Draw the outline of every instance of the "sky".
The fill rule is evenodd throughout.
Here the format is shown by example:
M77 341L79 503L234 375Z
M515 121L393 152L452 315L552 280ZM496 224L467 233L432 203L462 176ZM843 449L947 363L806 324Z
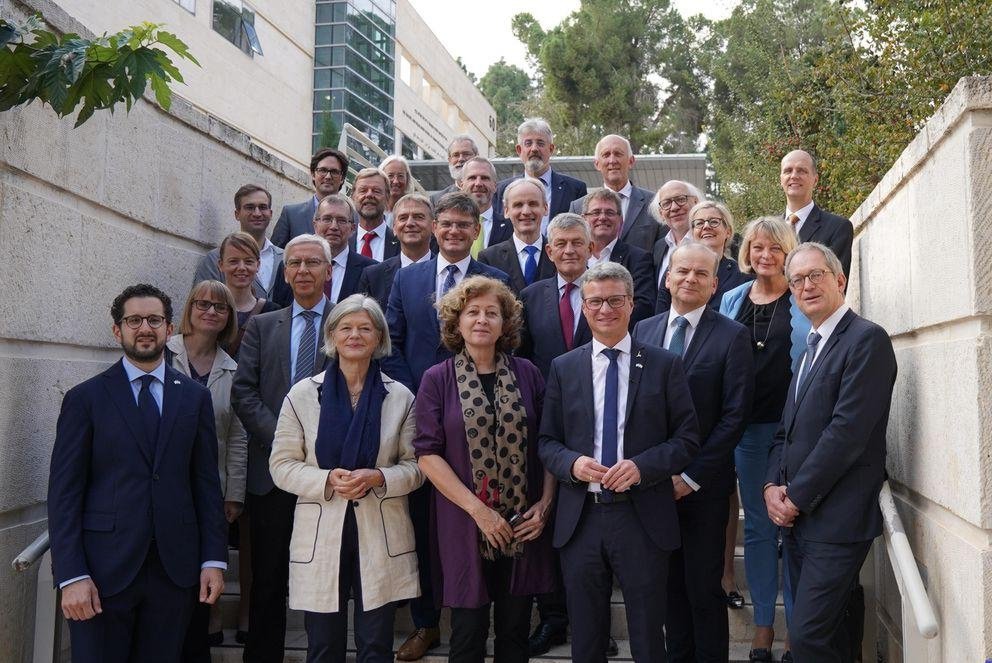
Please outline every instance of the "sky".
M505 0L454 3L449 0L409 0L412 5L453 57L461 57L467 68L480 79L491 64L502 58L528 71L533 71L526 61L526 48L512 35L511 20L516 13L530 12L545 29L551 28L579 7L579 0L547 0L537 3L532 0ZM718 19L729 15L738 0L672 0L672 4L686 16L702 13L711 18Z

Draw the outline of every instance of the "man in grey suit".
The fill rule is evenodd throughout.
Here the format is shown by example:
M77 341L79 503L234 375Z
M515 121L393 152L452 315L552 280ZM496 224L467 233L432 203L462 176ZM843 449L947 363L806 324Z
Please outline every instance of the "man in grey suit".
M331 308L323 292L332 257L330 247L324 237L308 234L291 239L285 249L285 278L293 293L293 305L280 310L253 316L246 326L232 390L233 405L249 436L249 455L247 485L247 502L251 528L252 572L251 603L245 661L251 663L283 661L290 539L297 496L275 487L269 472L269 457L279 411L291 385L324 369L322 321Z
M596 145L594 164L603 177L604 186L618 194L622 202L622 225L619 236L621 241L644 250L650 253L661 234L661 229L650 213L653 192L633 185L629 178L630 169L634 166L635 160L629 140L621 136L612 134L603 137ZM570 212L581 214L584 197L571 202Z
M246 184L238 189L234 197L234 215L240 226L240 230L252 236L258 245L260 254L259 270L253 283L253 289L257 297L269 300L283 255L283 249L273 244L265 235L272 218L271 195L266 189L254 184ZM214 280L225 282L220 270L220 248L213 248L199 262L193 278L193 286L205 280Z
M463 168L467 161L479 155L478 147L474 139L469 134L459 134L452 138L447 149L447 158L449 166L449 172L453 182L445 188L430 195L431 206L436 206L442 196L459 190L459 181L461 177ZM492 179L495 191L495 174Z
M340 192L347 176L349 161L347 155L336 149L324 147L315 152L310 161L310 169L314 190L314 196L300 203L285 205L282 210L272 234L272 241L276 246L284 247L290 239L298 235L312 233L313 229L312 223L318 202L328 195Z

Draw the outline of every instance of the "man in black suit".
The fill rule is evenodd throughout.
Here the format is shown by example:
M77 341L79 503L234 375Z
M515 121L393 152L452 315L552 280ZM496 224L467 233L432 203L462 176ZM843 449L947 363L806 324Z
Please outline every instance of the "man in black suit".
M604 188L595 191L584 198L582 213L585 220L589 223L593 242L592 253L589 260L590 267L603 262L611 261L623 265L630 273L634 282L634 306L631 321L632 325L652 315L657 295L654 279L654 272L651 254L637 247L623 242L618 236L622 222L620 197L610 189Z
M552 170L550 161L555 149L552 131L546 120L542 118L528 118L518 127L516 151L524 166L525 175L518 175L499 182L494 204L498 215L503 216L502 203L504 190L509 183L526 175L541 180L544 185L548 211L541 223L541 235L546 235L548 224L553 217L560 213L569 211L571 202L587 194L587 187L585 182Z
M525 288L538 280L550 277L555 273L555 268L545 250L545 243L540 231L540 223L547 209L543 186L540 181L528 177L510 183L504 191L503 208L513 227L512 237L480 252L478 258L479 262L492 266L510 275L509 285L517 295Z
M284 206L273 230L271 242L282 249L289 240L298 235L312 233L312 223L317 203L327 195L339 193L347 175L349 164L348 156L336 149L324 147L315 152L310 161L310 169L314 190L314 196L299 203Z
M653 251L655 282L658 288L664 288L664 277L667 269L671 251L677 246L691 239L691 223L689 212L693 206L704 199L703 193L691 183L678 180L669 180L660 188L653 201L651 212L662 226L659 238L655 243Z
M226 529L217 463L217 440L209 391L163 362L163 353L172 328L172 301L154 286L142 284L126 288L112 304L113 333L125 356L102 373L70 389L63 398L51 461L48 494L48 521L55 583L61 588L61 608L69 624L74 663L124 663L128 661L178 661L195 601L214 604L224 588L222 569L227 568Z
M456 182L460 191L472 196L480 210L481 231L471 247L471 257L478 259L479 254L485 249L508 239L512 234L512 225L505 217L497 213L493 203L496 189L496 171L492 163L484 157L474 157L465 162L459 178Z
M361 255L378 262L399 254L399 243L393 234L385 217L386 204L390 189L389 178L378 168L364 168L357 173L352 189L351 196L357 213L358 227L350 242L351 248Z
M632 340L627 330L633 306L633 281L624 267L608 262L589 269L582 279L583 310L594 340L553 360L546 390L539 442L541 462L560 481L553 542L560 551L572 630L572 659L581 663L603 663L609 628L609 604L615 574L623 591L633 659L653 663L666 661L663 631L669 554L681 545L671 477L683 471L698 451L698 427L681 360L664 350Z
M635 160L631 146L627 139L619 135L611 134L600 139L595 149L594 167L603 175L604 187L618 193L622 202L622 217L623 221L619 237L624 242L649 252L653 251L655 243L662 233L659 225L651 213L651 203L654 196L653 192L633 185L628 177ZM570 205L570 211L578 214L582 212L583 199L577 199Z
M249 453L247 485L252 557L251 562L253 580L250 595L249 635L245 651L245 663L273 663L283 661L284 653L290 540L297 497L274 486L269 470L269 457L279 411L290 388L295 382L318 373L324 369L322 322L332 307L324 295L324 285L329 277L331 250L326 240L318 235L299 235L288 242L285 251L285 279L293 291L293 305L280 310L253 316L246 326L232 389L232 405L248 433Z
M838 663L851 661L853 651L860 651L860 642L851 642L843 626L845 612L862 565L874 538L881 534L883 523L877 499L885 477L886 431L897 365L887 331L855 314L844 302L845 279L840 261L824 244L803 243L789 254L785 268L798 307L812 324L806 350L791 381L780 427L770 449L764 497L770 519L783 528L784 560L795 598L788 630L794 660Z
M479 155L478 147L473 137L467 134L459 134L452 138L447 147L447 158L449 166L449 173L453 182L442 190L436 191L429 196L432 206L436 205L443 195L460 190L458 183L465 163L470 159ZM495 174L492 180L495 186Z
M701 444L699 453L681 473L672 477L683 547L671 555L668 580L668 614L665 627L669 663L726 662L729 656L729 631L726 602L721 583L724 564L725 532L728 520L727 501L735 488L734 449L743 432L753 390L753 362L748 329L706 306L717 287L716 271L721 258L703 244L692 243L675 248L665 283L672 297L671 309L636 324L633 339L652 344L682 356L697 417Z
M787 199L785 217L797 232L799 242L817 242L829 247L840 260L845 277L849 276L853 238L853 225L848 219L822 209L814 203L812 196L818 181L818 174L814 157L804 150L794 150L782 158L780 174L780 182Z
M430 247L433 207L428 199L421 194L413 193L400 198L394 206L393 213L393 233L399 242L401 250L399 254L365 268L362 273L358 286L358 292L363 292L376 299L385 312L389 296L396 272L403 267L416 263L429 261L432 257Z

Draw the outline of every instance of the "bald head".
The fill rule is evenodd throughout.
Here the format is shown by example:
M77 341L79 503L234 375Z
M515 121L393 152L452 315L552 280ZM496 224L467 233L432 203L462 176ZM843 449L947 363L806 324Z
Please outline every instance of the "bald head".
M635 161L629 141L621 136L612 134L603 137L597 144L595 150L594 166L602 174L605 185L614 191L618 191L628 184L629 173Z
M797 211L812 202L812 195L818 181L818 176L814 157L804 150L793 150L782 158L780 173L780 183L787 198L787 206L790 211Z

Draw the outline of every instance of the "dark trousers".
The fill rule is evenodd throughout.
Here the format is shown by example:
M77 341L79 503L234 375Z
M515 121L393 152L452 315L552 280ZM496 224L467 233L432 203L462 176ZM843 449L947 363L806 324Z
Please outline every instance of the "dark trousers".
M102 612L89 620L68 622L73 663L174 663L179 660L184 637L199 586L185 588L175 585L165 572L153 541L142 567L133 581L122 591L112 596L100 596Z
M338 588L339 596L339 612L330 613L304 612L308 642L307 663L344 663L346 659L347 631L347 610L349 597L354 595L354 630L358 663L390 663L394 660L392 652L395 603L390 603L368 611L364 611L361 589L359 546L357 527L353 506L348 504L342 529Z
M795 527L783 529L783 542L786 571L790 576L794 594L794 605L789 626L789 637L794 659L799 663L851 663L851 645L846 628L842 628L847 608L861 568L871 545L871 541L839 544L811 541L804 539L801 521Z
M554 561L557 590L547 593L537 595L536 600L540 622L547 625L556 630L565 631L568 625L567 600L563 582L561 576L561 568L558 554L555 550Z
M211 663L210 647L207 639L210 619L210 605L196 601L193 608L182 649L182 663Z
M416 551L418 562L421 595L410 600L410 612L415 628L437 628L440 618L439 611L434 601L431 568L430 515L431 486L425 483L422 487L409 494L408 499L411 519L414 527Z
M577 663L604 663L610 628L610 603L614 574L618 580L624 596L632 658L640 663L662 663L666 660L664 636L666 582L670 553L657 547L648 536L629 501L606 504L592 504L588 499L573 536L560 550L563 576L566 589L572 636L572 660Z
M493 609L494 651L494 660L503 663L526 663L529 657L528 645L531 605L531 596L515 596L510 593L510 586L513 573L513 560L503 557L491 562L483 562L483 571L487 589L492 603L476 608L452 608L449 663L481 663L485 659L490 617L490 605Z
M289 563L289 549L297 497L274 486L270 492L264 495L248 494L248 510L250 521L250 542L252 550L251 564L253 580L250 595L249 634L244 654L245 663L282 663L284 656Z
M726 663L729 658L729 631L727 607L721 583L723 571L726 527L729 515L726 495L717 499L684 499L677 502L682 547L671 554L667 591L666 643L669 663Z

